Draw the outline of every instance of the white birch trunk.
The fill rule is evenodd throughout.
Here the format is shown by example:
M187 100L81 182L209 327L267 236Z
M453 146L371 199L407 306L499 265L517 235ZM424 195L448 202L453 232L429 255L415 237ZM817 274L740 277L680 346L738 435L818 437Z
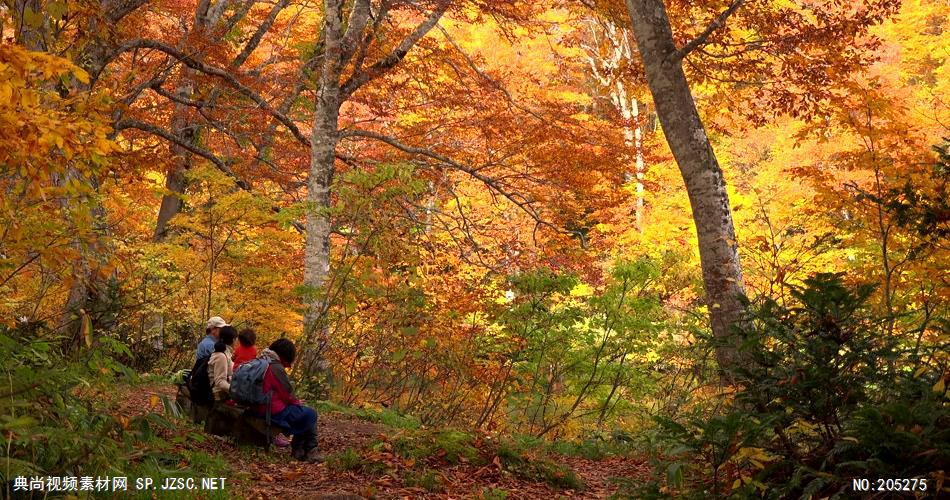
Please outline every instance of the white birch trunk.
M636 201L635 210L636 224L639 232L643 233L644 201L644 192L645 164L643 152L643 146L642 127L640 119L639 103L635 98L631 99L632 111L632 118L634 126L634 142L633 146L635 154L635 177Z
M615 75L624 61L632 59L632 51L626 30L618 29L614 24L607 24L602 34L610 49L606 55L600 55L600 27L592 23L591 28L595 44L593 47L588 47L588 59L594 76L603 87L607 88L611 102L623 119L624 123L623 129L624 143L627 150L632 152L634 157L634 171L625 170L623 180L626 185L635 181L635 222L637 230L642 233L644 212L644 186L645 164L643 155L642 130L638 100L629 94L623 82Z

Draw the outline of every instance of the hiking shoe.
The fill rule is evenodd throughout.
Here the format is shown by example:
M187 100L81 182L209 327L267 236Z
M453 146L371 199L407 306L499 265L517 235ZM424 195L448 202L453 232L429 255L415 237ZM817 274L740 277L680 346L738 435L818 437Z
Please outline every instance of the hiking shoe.
M277 447L281 448L285 448L291 445L291 441L281 434L277 434L273 439L273 444Z
M312 463L321 463L325 461L323 455L318 452L317 448L313 448L307 452L305 458L307 462Z
M300 461L306 461L307 459L307 452L300 448L296 448L298 449L293 449L291 454L293 459Z

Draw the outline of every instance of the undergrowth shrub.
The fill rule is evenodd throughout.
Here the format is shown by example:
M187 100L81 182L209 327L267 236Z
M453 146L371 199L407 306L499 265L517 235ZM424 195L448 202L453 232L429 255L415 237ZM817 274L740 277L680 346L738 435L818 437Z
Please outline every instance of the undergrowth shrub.
M387 468L386 464L373 460L365 458L355 448L349 447L341 451L330 454L326 458L327 467L331 470L336 471L362 472L374 474L384 472Z
M113 359L129 355L125 345L107 337L100 338L85 349L64 355L64 339L52 333L0 328L0 418L3 441L0 454L0 478L4 494L9 496L14 478L37 476L81 477L86 476L165 477L180 475L196 477L214 475L227 469L222 461L199 452L181 451L177 424L156 413L134 417L110 414L95 394L112 393L118 383L135 382L137 375Z
M370 446L371 453L392 453L412 462L417 469L405 477L407 482L438 492L441 483L436 484L437 477L427 477L427 465L433 467L444 465L470 464L480 466L495 464L507 473L523 480L544 483L563 489L580 490L584 488L583 482L571 468L547 458L545 447L512 440L499 441L465 432L450 429L446 430L427 430L401 431L391 438L378 440ZM350 456L328 459L334 468L346 468L335 464L355 462L363 459L353 452L355 456Z
M698 412L675 419L661 418L655 444L659 445L654 482L627 491L637 497L683 497L848 498L859 493L852 491L851 478L914 478L927 480L927 494L938 494L950 456L950 407L945 384L946 360L938 355L940 344L932 346L927 356L920 345L906 345L888 326L887 319L876 317L866 305L872 289L866 286L847 287L839 274L818 274L793 291L796 305L785 306L770 300L756 310L745 336L750 362L739 374L742 382L731 399L726 399L721 410L711 415Z
M487 462L476 445L476 440L473 435L455 430L443 430L431 432L419 432L397 436L391 442L392 450L403 457L415 459L438 459L450 464L469 463L483 464Z
M502 443L497 452L500 461L504 470L521 479L530 481L546 483L562 489L579 490L584 489L584 483L571 468L542 457L532 457L517 446L513 446L509 443Z
M616 430L608 432L593 430L585 433L580 438L569 440L557 440L551 441L528 435L516 435L512 437L520 447L528 449L536 449L565 456L580 457L590 460L601 460L614 456L625 456L640 451L633 435L621 430Z
M506 500L508 497L508 493L504 490L497 488L486 488L481 491L479 498L482 500Z
M421 471L410 470L403 472L403 482L405 486L412 487L419 487L431 492L442 492L445 488L445 478L438 472L430 469L426 469Z
M314 404L315 409L321 413L336 413L344 415L353 416L365 420L385 425L389 427L400 429L418 429L422 424L416 416L406 415L388 408L377 409L367 408L356 408L340 405L328 400L317 400Z

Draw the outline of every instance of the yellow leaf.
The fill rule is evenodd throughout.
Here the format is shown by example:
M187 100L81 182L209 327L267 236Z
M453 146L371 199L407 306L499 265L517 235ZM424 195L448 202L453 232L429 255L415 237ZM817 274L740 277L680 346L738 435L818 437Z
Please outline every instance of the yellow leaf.
M81 335L84 339L87 347L92 347L92 325L91 318L88 314L84 309L79 309L80 319L80 331Z
M593 291L592 287L584 283L579 283L570 291L570 295L576 297L584 297L592 295Z
M13 93L13 89L11 85L5 82L0 82L0 103L9 103L12 99Z
M76 67L72 70L74 77L82 83L86 84L90 84L90 77L88 73L84 70L80 68Z
M161 401L158 395L152 394L150 397L149 404L149 408L154 408L158 407Z
M933 387L933 391L937 393L941 393L945 392L946 387L944 378L941 378Z

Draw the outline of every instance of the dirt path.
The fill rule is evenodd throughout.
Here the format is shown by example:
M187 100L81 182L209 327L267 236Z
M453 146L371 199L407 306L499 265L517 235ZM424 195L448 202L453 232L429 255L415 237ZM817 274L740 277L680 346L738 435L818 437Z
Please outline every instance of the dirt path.
M420 464L385 450L373 449L368 445L381 439L385 440L396 431L387 427L346 415L332 413L321 415L318 425L320 450L326 456L337 454L351 448L357 451L361 460L380 466L366 471L356 466L353 471L330 467L326 464L306 464L292 460L288 449L272 448L269 454L262 449L235 446L226 439L213 436L193 447L224 458L230 464L234 477L228 478L235 494L249 498L272 499L430 498L437 499L478 498L494 493L499 499L503 490L507 499L605 498L617 489L610 479L616 477L643 477L648 467L641 461L618 456L597 461L574 457L559 457L558 461L571 467L586 484L584 491L562 490L547 484L522 480L503 470L497 460L486 465L435 463ZM150 384L131 388L121 388L114 396L115 412L129 416L162 411L160 396L168 396L174 399L175 388L165 385ZM429 489L414 485L412 480L426 473L430 475Z

